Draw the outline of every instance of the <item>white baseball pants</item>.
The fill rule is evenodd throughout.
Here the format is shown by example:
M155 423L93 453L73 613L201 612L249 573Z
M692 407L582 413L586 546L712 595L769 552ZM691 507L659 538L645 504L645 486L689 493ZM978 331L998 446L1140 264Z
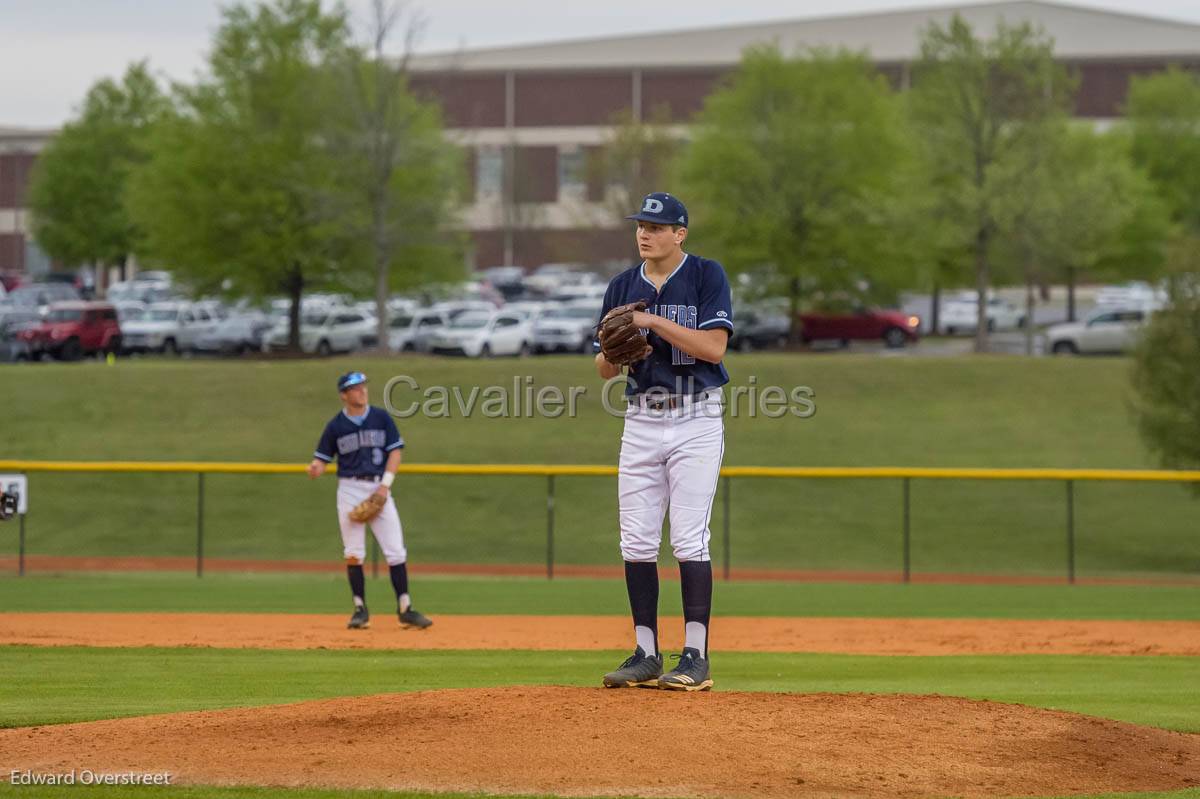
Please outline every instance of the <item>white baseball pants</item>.
M389 566L406 563L406 556L401 523L394 500L390 495L381 513L368 523L355 523L349 519L350 511L378 489L380 484L376 482L339 478L337 493L337 511L346 560L356 558L358 563L364 563L366 555L365 531L369 523L372 531Z
M652 410L642 405L631 406L625 417L619 461L619 481L620 548L624 561L655 562L661 545L664 515L669 507L670 540L676 559L680 561L709 561L709 523L713 500L717 489L724 445L721 391L713 389L705 398L672 410Z

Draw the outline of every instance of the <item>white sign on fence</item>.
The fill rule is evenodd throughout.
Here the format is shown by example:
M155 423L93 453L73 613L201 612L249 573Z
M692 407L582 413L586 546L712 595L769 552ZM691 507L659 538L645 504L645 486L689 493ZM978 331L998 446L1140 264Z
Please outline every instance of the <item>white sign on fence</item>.
M0 491L12 495L16 495L18 499L18 505L17 512L22 515L28 512L28 483L27 476L23 474L0 474Z

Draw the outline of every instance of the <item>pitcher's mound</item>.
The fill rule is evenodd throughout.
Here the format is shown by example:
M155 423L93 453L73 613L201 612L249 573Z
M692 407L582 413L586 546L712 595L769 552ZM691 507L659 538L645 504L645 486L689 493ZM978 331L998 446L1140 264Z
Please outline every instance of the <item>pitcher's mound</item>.
M1024 706L939 696L739 693L676 694L651 690L549 687L444 690L315 701L282 706L189 713L0 731L3 769L173 772L176 783L382 788L574 795L780 797L813 795L875 797L996 797L1179 789L1200 784L1200 736Z

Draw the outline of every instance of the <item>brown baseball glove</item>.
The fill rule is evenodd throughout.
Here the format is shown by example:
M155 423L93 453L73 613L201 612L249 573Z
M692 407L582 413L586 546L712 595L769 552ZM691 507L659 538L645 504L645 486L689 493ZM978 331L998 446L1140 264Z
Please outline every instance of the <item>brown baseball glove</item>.
M350 520L357 523L363 523L368 522L375 518L383 509L386 503L386 498L374 493L361 502L350 511L349 516Z
M598 331L602 354L609 363L621 366L631 365L649 356L652 351L645 335L633 322L634 311L644 311L647 307L645 302L640 301L612 308L600 321Z

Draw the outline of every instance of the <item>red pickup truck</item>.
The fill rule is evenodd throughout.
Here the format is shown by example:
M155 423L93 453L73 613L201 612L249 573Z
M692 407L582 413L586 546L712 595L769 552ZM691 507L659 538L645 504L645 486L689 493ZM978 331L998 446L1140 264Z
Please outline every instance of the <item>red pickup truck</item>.
M900 348L919 339L920 317L905 314L899 311L876 309L862 309L854 312L836 313L806 313L800 314L802 340L806 343L822 340L836 340L844 343L853 340L869 340L882 341L890 348Z
M28 345L31 357L35 359L48 355L64 360L75 360L84 355L100 352L117 352L121 345L121 335L115 307L108 303L97 302L71 301L52 304L40 324L30 326L17 333L18 339Z

